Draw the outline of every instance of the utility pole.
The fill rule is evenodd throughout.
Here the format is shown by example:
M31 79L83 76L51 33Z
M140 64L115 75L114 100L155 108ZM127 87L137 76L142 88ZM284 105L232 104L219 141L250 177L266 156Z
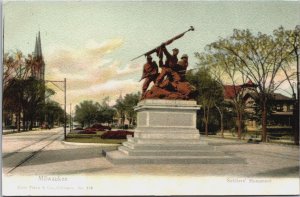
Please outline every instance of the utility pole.
M296 113L296 120L294 120L295 122L295 133L294 140L296 145L299 145L299 103L300 89L299 70L300 64L299 60L300 56L300 48L299 46L295 49L297 50L296 52L297 58L296 56L297 64L297 71L296 69L297 77L297 91L296 106L294 108L294 113ZM296 36L298 39L298 43L300 43L300 37L299 32L300 34L300 25L297 25L295 29L296 35Z
M66 79L65 77L63 81L46 80L45 79L45 83L48 83L49 82L56 86L58 89L64 92L64 140L66 140L66 130L67 122L66 107ZM63 89L55 83L61 83L59 84L63 83L64 88Z
M64 117L64 140L66 140L66 132L67 120L66 105L66 78L64 78L64 112L65 110Z
M71 109L72 111L72 103L70 103L70 133L72 129L72 114Z

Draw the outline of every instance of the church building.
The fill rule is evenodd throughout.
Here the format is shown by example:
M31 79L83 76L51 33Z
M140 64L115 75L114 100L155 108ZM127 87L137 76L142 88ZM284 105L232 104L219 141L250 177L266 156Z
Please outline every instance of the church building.
M31 69L31 76L34 77L39 80L45 80L45 63L43 58L42 49L41 38L40 33L40 31L36 37L35 49L33 53L33 63Z

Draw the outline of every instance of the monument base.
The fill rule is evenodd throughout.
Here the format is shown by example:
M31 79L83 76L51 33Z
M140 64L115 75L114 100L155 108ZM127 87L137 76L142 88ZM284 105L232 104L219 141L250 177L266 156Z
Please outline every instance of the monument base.
M128 140L118 147L118 150L114 151L104 152L108 160L115 164L187 164L192 163L211 164L215 163L219 164L232 163L244 163L244 161L239 158L229 156L222 152L217 150L216 147L208 145L205 141L201 140L199 132L196 128L196 112L201 107L196 104L196 101L173 100L147 99L140 101L135 109L137 112L137 127L134 133L134 137L127 136Z

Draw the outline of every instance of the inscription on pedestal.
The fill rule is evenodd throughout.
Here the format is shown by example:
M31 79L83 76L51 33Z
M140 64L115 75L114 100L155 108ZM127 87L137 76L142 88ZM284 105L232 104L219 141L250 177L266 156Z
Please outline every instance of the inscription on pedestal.
M193 114L189 113L185 113L159 112L150 112L149 115L149 125L151 125L153 127L158 127L156 126L163 127L189 127L193 128L194 127Z

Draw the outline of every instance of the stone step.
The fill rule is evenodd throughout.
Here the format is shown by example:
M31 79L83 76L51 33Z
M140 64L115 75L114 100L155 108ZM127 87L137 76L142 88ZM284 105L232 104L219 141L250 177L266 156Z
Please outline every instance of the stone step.
M181 144L182 142L182 140L180 139L157 139L153 138L149 139L137 138L133 138L132 136L128 135L127 138L128 141L133 143L144 144ZM202 140L196 139L186 139L183 141L187 144L208 144L207 142Z
M111 151L109 152L105 152L106 156L106 158L114 164L168 164L245 164L245 160L241 158L234 157L228 156L129 156L119 151Z
M195 128L189 127L174 127L170 126L168 127L138 127L133 131L136 132L156 132L158 131L162 133L167 132L168 132L181 133L179 132L185 133L189 132L198 133L199 135L199 130Z
M199 133L189 132L134 132L134 137L137 138L150 139L148 138L163 139L179 139L183 140L188 139L200 139L200 137Z
M196 144L188 144L184 143L172 144L140 144L127 141L125 142L123 142L122 145L131 149L146 150L216 150L216 147L207 145L208 144L200 144L202 143Z
M131 149L127 147L123 146L119 146L118 149L120 151L127 155L132 156L225 156L225 153L219 151L209 150L143 150Z

